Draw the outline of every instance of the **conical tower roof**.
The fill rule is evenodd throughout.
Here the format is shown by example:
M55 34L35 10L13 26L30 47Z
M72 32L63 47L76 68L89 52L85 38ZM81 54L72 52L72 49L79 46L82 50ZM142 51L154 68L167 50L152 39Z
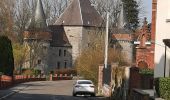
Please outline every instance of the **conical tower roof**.
M27 30L40 31L48 31L48 28L46 23L46 19L43 8L42 1L41 0L37 0L37 3L35 11L29 23L28 24L27 29L26 27Z
M59 25L72 26L86 26L97 27L101 27L102 23L104 22L102 18L93 6L91 6L91 2L88 0L73 0L71 4L68 6L64 12L56 22L55 25Z

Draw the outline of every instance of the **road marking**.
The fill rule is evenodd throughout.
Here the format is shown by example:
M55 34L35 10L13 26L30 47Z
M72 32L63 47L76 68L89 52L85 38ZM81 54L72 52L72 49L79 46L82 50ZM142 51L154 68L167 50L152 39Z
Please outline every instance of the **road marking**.
M28 84L27 86L21 89L15 90L8 94L0 98L0 100L3 100L10 96L15 95L13 94L18 93L25 89L29 87Z

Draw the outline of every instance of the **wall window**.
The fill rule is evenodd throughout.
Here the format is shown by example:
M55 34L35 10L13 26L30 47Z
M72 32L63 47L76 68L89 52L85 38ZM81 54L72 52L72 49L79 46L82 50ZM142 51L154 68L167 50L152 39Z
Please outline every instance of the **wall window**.
M59 55L60 57L62 52L60 48L59 50Z
M40 64L41 64L41 60L38 60L37 63Z
M57 69L60 69L60 62L57 62Z
M66 50L64 50L64 56L66 56Z
M64 68L67 68L67 61L65 61L64 64Z
M88 43L88 47L90 47L90 43Z

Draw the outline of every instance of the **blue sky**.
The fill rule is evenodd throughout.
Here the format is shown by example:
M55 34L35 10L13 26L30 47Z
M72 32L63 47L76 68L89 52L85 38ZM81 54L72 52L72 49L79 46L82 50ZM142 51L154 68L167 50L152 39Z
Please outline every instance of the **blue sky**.
M152 0L142 0L142 4L143 2L142 7L144 11L142 14L142 17L147 17L149 23L150 21L151 23L152 10Z

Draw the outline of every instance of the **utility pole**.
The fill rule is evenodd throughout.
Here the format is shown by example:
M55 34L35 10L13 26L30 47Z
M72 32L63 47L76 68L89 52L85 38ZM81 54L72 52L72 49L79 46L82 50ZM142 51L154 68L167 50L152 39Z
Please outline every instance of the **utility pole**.
M105 57L104 64L105 68L107 68L108 54L108 39L109 25L109 17L108 4L108 0L107 1L107 12L106 10L107 16L107 17L106 21L107 19L106 24L106 29L105 42Z

